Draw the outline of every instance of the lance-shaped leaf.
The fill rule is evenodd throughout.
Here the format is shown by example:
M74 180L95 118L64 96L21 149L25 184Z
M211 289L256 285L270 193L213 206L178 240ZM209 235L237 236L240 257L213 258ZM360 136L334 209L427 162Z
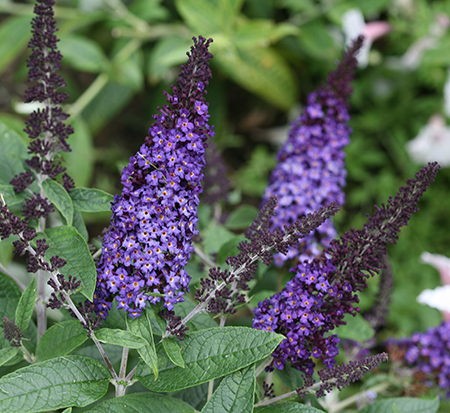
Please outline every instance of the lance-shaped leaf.
M255 376L255 369L254 364L248 367L226 376L222 381L219 386L213 394L211 398L201 411L203 413L213 413L221 411L229 413L249 413L253 412L253 404L256 379Z
M181 351L179 344L175 341L177 339L171 338L163 338L162 343L165 351L170 360L176 365L182 368L185 368L185 363L182 356Z
M164 354L163 349L159 348L159 377L155 382L153 374L147 366L143 364L139 365L135 376L143 385L151 390L160 392L175 391L194 386L232 373L269 356L284 338L282 335L245 327L226 327L198 331L186 336L180 344L182 357L185 363L185 369L173 364Z
M54 325L47 330L41 337L36 350L36 356L38 361L42 361L67 355L82 344L87 340L87 332L77 320L69 320Z
M102 328L95 332L95 335L98 341L110 344L116 345L133 349L137 349L142 347L148 344L145 339L132 333L128 331L117 329Z
M1 413L34 412L52 410L73 406L85 406L98 400L107 392L110 376L109 372L97 361L79 356L67 356L31 365L17 370L0 378L0 409Z
M113 196L103 191L98 189L88 188L76 188L71 191L70 196L72 200L74 207L75 211L86 212L102 212L111 210L111 203L113 200Z
M72 226L73 214L74 210L71 198L63 186L57 182L51 179L47 179L42 184L45 194L47 197L55 206L64 218L68 226Z
M147 393L135 393L118 398L107 400L98 404L93 408L88 410L84 410L85 413L102 413L106 412L111 413L117 413L134 412L138 413L142 412L149 413L193 413L197 411L194 408L188 404L180 400L170 397L157 394Z
M152 370L155 376L156 380L158 376L158 362L154 340L153 335L151 324L148 316L148 312L152 310L146 308L140 317L134 320L128 317L127 318L127 325L130 332L136 335L141 337L146 340L147 344L137 349L138 352L142 359Z
M36 280L37 279L33 278L25 290L22 294L15 312L15 324L24 332L28 327L30 320L32 316L35 303L36 299L36 293L37 285Z
M51 228L46 229L44 234L39 235L40 238L46 238L49 247L46 253L46 259L56 255L68 262L60 271L65 275L71 275L77 278L81 283L81 292L88 300L92 301L97 277L95 265L86 242L74 227L62 226Z

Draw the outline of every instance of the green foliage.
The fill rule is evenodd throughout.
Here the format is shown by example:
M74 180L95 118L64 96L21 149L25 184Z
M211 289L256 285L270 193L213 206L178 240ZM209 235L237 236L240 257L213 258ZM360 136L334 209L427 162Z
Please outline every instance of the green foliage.
M140 365L136 374L138 379L144 386L153 391L175 391L194 386L218 378L236 371L268 356L282 340L283 336L276 334L258 330L241 327L226 327L204 330L192 333L184 339L181 345L181 355L185 364L184 368L174 365L162 352L161 346L157 347L159 362L159 378L155 381L153 375L145 365Z
M96 272L95 265L86 242L74 227L62 226L46 229L45 233L39 235L41 238L45 238L49 246L46 257L58 256L67 262L63 268L62 273L76 277L81 283L81 292L87 299L92 300L96 282Z
M202 410L202 413L212 413L222 411L240 413L253 412L253 396L255 389L255 369L254 364L244 369L240 370L225 377L217 388L208 402Z
M147 366L150 367L156 379L158 378L158 361L157 356L151 323L149 319L149 310L145 310L139 318L132 320L129 318L127 318L127 325L130 331L137 336L142 337L147 343L143 346L138 348L137 350L142 359Z
M35 304L36 298L36 290L37 286L36 279L33 278L21 296L15 312L15 319L14 319L16 326L20 328L23 332L27 329L31 319Z
M284 403L280 403L273 405L258 407L253 411L256 413L298 413L296 412L303 413L318 413L323 411L310 406L306 406L302 404L291 402L286 402Z
M361 413L425 413L436 413L439 408L439 401L436 397L434 400L424 400L413 398L391 398L393 399L380 400L360 410Z
M120 346L129 348L138 349L143 347L148 344L146 340L140 336L134 334L128 331L118 329L100 328L95 334L97 339L101 342Z
M0 392L0 410L6 413L27 412L53 410L70 406L85 406L98 400L106 393L110 376L108 372L98 361L78 356L66 356L31 365L17 370L0 378L0 388L4 391Z
M56 1L59 44L63 57L61 73L67 82L69 120L75 130L68 140L73 152L62 154L60 159L77 186L68 193L59 182L48 179L31 185L32 192L45 194L57 211L41 234L50 245L45 258L57 255L68 262L60 271L83 282L79 291L71 295L78 307L93 297L97 274L89 243L100 247L97 237L108 224L114 194L121 192L120 171L144 141L156 107L165 103L162 93L174 81L194 35L215 38L211 46L213 76L207 97L216 135L214 139L228 168L232 192L213 208L201 201L200 236L194 244L205 256L193 253L187 269L193 280L187 300L175 306L175 315L184 318L198 305L192 298L211 265L226 268L225 259L239 252L237 247L258 211L270 174L276 165L275 152L287 136L286 126L294 119L307 94L323 82L343 48L340 31L343 12L358 7L369 21L382 19L391 23L391 33L373 43L367 67L358 70L350 105L353 133L347 150L346 204L334 219L339 232L363 225L374 203L384 202L418 168L410 159L404 147L435 113L443 113L443 90L449 64L450 34L444 29L435 39L433 48L425 51L417 69L399 69L399 63L406 50L436 29L437 16L450 15L448 4L444 0L407 2L348 0L321 2L310 0L179 0ZM188 321L189 330L183 341L163 337L168 323L158 314L162 307L149 306L138 320L125 318L122 310L113 309L95 334L116 372L123 356L123 347L130 349L125 374L116 379L96 360L105 361L79 321L70 319L66 309L50 314L49 327L39 339L33 312L39 287L42 293L45 282L38 274L27 279L24 259L13 260L13 237L0 243L0 320L8 316L24 333L23 348L14 347L0 334L0 412L66 410L97 403L83 411L214 412L319 412L319 401L311 396L312 406L305 405L294 395L291 401L253 408L253 404L262 398L261 381L266 373L254 374L284 337L240 326L251 326L253 307L276 292L293 276L289 269L260 266L247 297L249 302L239 307L223 329L208 312L201 312ZM443 169L420 205L421 209L389 253L396 283L387 324L376 334L361 315L345 318L347 324L329 332L344 340L363 342L375 337L379 343L439 324L442 314L415 302L420 291L441 284L436 270L417 262L423 250L449 255L449 169ZM30 109L19 104L23 99L32 2L0 1L0 71L7 86L0 91L1 102L12 102L0 115L0 192L8 207L18 214L30 192L15 193L10 182L15 175L26 170L27 149L24 137L23 117ZM360 412L438 412L439 401L414 398L383 398L383 390L374 403L362 408ZM339 394L342 401L364 394L370 386L393 380L388 365L362 385L355 383ZM303 385L301 372L286 369L273 375L276 394L283 394ZM136 378L146 389L114 399L104 398L110 382L132 384ZM379 284L376 277L360 296L362 313L371 308ZM397 395L410 384L394 381L388 395ZM36 357L37 362L24 368L23 351ZM345 362L349 356L342 345L340 357ZM126 376L137 366L136 374L127 382ZM41 230L42 223L32 220L31 226ZM20 289L10 276L20 279Z
M98 404L92 409L85 410L85 412L94 413L102 413L106 411L113 413L123 413L125 410L129 412L163 413L193 413L197 411L188 404L175 398L151 393L146 393L136 393L113 399L107 400Z
M61 322L50 327L42 336L36 349L36 357L39 362L59 357L65 356L84 343L88 339L86 331L77 320L70 320Z
M338 327L332 333L337 334L340 339L345 339L364 342L370 339L374 336L375 332L368 322L359 314L356 314L356 316L348 315L348 314L343 318L346 324Z
M67 226L71 226L73 219L74 209L72 201L69 195L62 185L55 181L50 179L46 179L42 184L45 194L48 200L52 202L63 217Z

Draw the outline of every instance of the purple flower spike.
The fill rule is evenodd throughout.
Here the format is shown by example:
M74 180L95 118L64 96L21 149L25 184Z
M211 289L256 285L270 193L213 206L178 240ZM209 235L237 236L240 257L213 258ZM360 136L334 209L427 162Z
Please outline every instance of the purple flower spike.
M360 36L346 53L335 71L330 74L325 85L309 95L304 113L292 124L288 139L277 155L278 164L271 176L270 181L263 198L263 204L272 196L278 196L279 207L272 221L272 230L291 224L301 217L336 200L339 206L344 204L344 195L342 188L345 184L346 173L344 162L344 148L349 142L350 128L347 123L349 118L347 101L352 93L351 83L357 63L356 56L363 42ZM328 220L301 242L307 249L300 255L299 260L310 259L320 253L319 245L327 247L336 234L332 221ZM275 264L281 266L286 261L299 257L299 248L289 248L287 255L275 254Z
M182 67L177 86L172 86L173 95L166 94L168 104L159 109L160 113L154 116L155 121L149 130L149 135L137 154L130 159L122 174L123 191L121 195L116 195L112 207L111 225L103 241L103 253L98 266L98 279L94 303L98 314L106 318L114 297L122 309L134 318L139 316L148 303L154 304L160 301L163 294L164 306L171 311L175 304L184 300L184 292L189 290L190 277L184 268L193 249L191 239L197 232L197 209L202 188L200 183L203 178L202 170L205 164L205 152L208 137L215 135L208 123L208 107L205 102L206 88L211 77L208 60L213 56L207 50L212 39L207 40L200 36L191 48L187 64Z
M423 193L434 179L439 167L436 163L430 164L416 174L415 179L408 180L406 186L401 188L394 198L390 197L387 203L375 208L373 215L368 217L368 221L361 230L352 229L337 240L333 240L323 254L310 262L306 261L291 270L295 275L282 291L258 304L254 311L253 328L280 333L287 337L273 353L273 360L270 368L284 369L286 362L307 374L312 374L315 366L312 358L321 358L325 366L332 368L338 351L339 338L335 335L330 335L329 331L346 323L342 320L346 314L356 314L360 308L353 306L359 302L357 293L367 288L367 278L380 272L385 266L383 258L387 252L386 247L388 243L396 243L401 227L407 225L412 214L418 210L418 202Z

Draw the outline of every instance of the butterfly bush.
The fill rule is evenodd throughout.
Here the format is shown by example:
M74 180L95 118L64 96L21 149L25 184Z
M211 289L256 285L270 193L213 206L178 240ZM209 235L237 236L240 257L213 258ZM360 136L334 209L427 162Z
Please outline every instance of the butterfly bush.
M350 84L357 64L356 56L364 40L360 36L346 52L336 70L330 73L326 83L308 96L306 108L299 118L292 124L288 139L276 156L278 163L271 175L268 186L263 197L263 204L272 196L277 196L279 205L278 209L272 220L271 231L293 223L300 217L334 201L343 206L345 198L342 189L345 184L346 173L344 161L345 156L344 149L348 143L351 130L349 126L348 100L352 91ZM328 220L301 242L306 248L299 257L299 248L290 248L286 256L279 253L275 255L275 264L280 266L288 260L296 258L300 260L316 256L320 253L320 245L325 248L336 235L336 231L331 220Z
M360 309L353 306L359 302L358 293L367 288L367 278L376 274L384 267L383 257L387 252L386 247L387 243L396 243L400 228L408 223L409 218L418 209L417 204L422 194L433 180L439 168L435 162L421 169L414 179L408 181L406 186L401 188L394 198L389 198L388 203L378 207L365 225L363 229L346 232L340 239L333 240L323 254L310 262L306 261L291 269L294 276L280 292L258 304L254 311L253 328L277 332L287 336L273 353L273 360L269 368L283 369L287 363L308 374L312 374L315 366L313 359L321 359L325 366L333 367L338 350L339 337L335 334L330 336L329 331L346 323L342 320L346 314L356 314Z
M173 94L166 94L168 103L160 109L160 113L153 117L155 121L149 130L149 135L140 149L123 170L121 181L123 186L122 194L115 197L111 208L112 212L111 225L103 240L102 255L98 265L98 279L94 302L98 314L105 317L112 306L113 298L117 303L117 307L121 308L134 318L138 317L147 303L154 304L163 300L167 310L172 310L175 303L184 301L183 295L189 288L190 277L185 268L193 249L191 238L197 233L197 210L203 175L202 170L205 164L205 150L208 138L214 134L209 123L208 106L205 102L206 87L211 76L208 62L212 55L207 51L211 41L200 37L194 40L187 64L183 66L178 79L178 86L172 86Z

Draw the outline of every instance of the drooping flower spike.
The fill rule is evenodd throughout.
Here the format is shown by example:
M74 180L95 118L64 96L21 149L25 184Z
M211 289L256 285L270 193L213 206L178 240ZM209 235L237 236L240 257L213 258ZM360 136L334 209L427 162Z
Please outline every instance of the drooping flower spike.
M351 130L349 126L348 101L352 91L350 84L357 64L356 57L364 39L360 36L345 53L336 70L330 73L326 83L308 96L306 109L292 125L288 139L276 156L278 163L272 174L263 198L263 203L276 194L280 205L272 221L271 231L291 224L301 217L335 201L342 206L344 202L344 195L342 188L345 184L346 172L344 162L345 155L344 148L348 143ZM302 241L302 245L297 248L291 248L287 255L275 254L275 264L280 266L288 260L296 258L302 261L320 254L320 246L327 247L332 239L337 235L331 220L327 220L324 224Z
M166 94L168 103L159 109L145 142L123 171L122 176L123 191L121 195L116 195L112 207L111 225L103 240L103 253L98 266L97 290L94 299L97 313L105 318L115 298L118 307L126 311L133 318L138 317L148 303L155 304L163 298L165 307L170 311L176 303L184 300L183 295L188 290L190 277L184 268L193 249L191 239L197 232L197 209L203 176L202 170L205 164L205 150L208 138L215 135L208 123L208 106L205 102L206 88L211 77L208 60L212 57L208 50L211 39L207 40L200 36L191 48L187 64L182 67L176 86L172 86L173 94Z

